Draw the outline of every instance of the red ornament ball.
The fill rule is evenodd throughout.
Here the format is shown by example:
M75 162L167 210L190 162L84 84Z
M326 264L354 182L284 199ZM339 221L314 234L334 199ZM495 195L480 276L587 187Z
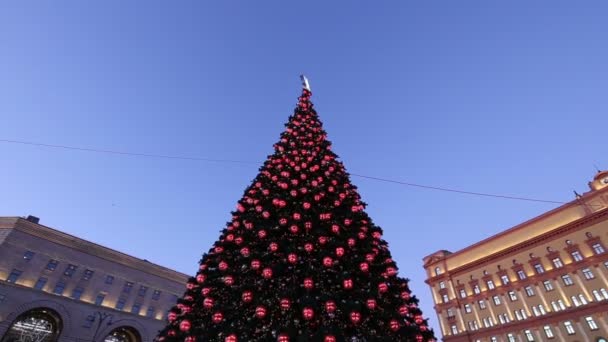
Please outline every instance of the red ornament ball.
M375 299L367 299L366 304L367 308L371 310L375 310L377 306L377 303Z
M345 253L345 251L343 247L337 247L335 253L337 257L342 257Z
M391 330L394 332L398 331L400 328L400 323L396 320L391 320L389 324Z
M313 309L309 307L305 307L302 312L303 317L305 320L309 320L313 319L314 315L314 311Z
M277 341L278 342L289 342L289 336L285 334L282 334L278 336Z
M262 272L262 274L265 279L269 279L272 278L273 273L271 268L265 268Z
M327 335L326 337L325 335L324 342L335 342L337 341L335 337L332 335Z
M266 308L262 306L258 306L257 308L256 306L255 314L257 318L262 319L266 316L267 312Z
M237 342L238 340L236 335L232 334L230 335L225 338L225 342Z
M337 307L336 303L332 300L327 300L325 304L325 308L328 313L332 313L336 311Z
M328 257L324 257L323 260L323 264L325 267L329 267L333 266L333 262L332 258Z
M251 261L251 268L255 270L259 269L261 266L261 262L259 260L255 259Z
M280 305L281 309L286 310L288 310L290 307L291 303L289 299L285 298L283 298L282 300L281 298Z
M209 309L213 308L214 304L215 304L213 299L211 298L206 298L203 300L203 304L204 308Z
M251 291L244 291L242 294L242 301L246 303L250 303L253 299L253 295Z
M191 328L191 324L189 320L183 320L180 324L180 330L183 332L188 332Z
M353 284L353 280L351 279L345 279L343 282L343 287L348 290L352 289L354 285Z
M314 282L312 278L305 278L303 284L305 289L310 290L314 288Z
M215 312L212 317L212 321L216 324L218 324L222 322L224 317L223 318L223 314L220 312Z
M350 313L350 319L353 324L357 324L360 323L361 319L362 318L361 313L357 312L358 311L354 311Z

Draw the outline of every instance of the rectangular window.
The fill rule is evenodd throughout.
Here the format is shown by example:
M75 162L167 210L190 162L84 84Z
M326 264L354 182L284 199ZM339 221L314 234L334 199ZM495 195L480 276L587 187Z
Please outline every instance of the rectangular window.
M506 275L502 275L501 277L501 281L503 285L507 285L510 282L508 276Z
M57 260L52 259L47 263L46 268L46 270L54 271L57 267L59 263Z
M570 286L574 284L573 280L572 279L569 275L565 274L567 275L562 275L561 277L565 286Z
M445 289L445 282L441 281L439 284L439 288L441 289Z
M84 291L85 290L81 287L77 287L73 289L71 297L74 299L79 300L81 297Z
M531 307L533 312L534 316L539 316L540 314L540 313L537 307L535 306L533 306Z
M479 285L475 285L473 289L473 292L476 294L480 294L481 292Z
M485 328L487 328L491 326L492 325L488 322L488 318L483 318L483 324Z
M523 270L519 270L518 272L517 270L517 275L520 280L523 280L527 278L527 276Z
M584 305L588 304L587 298L582 294L580 294L578 295L580 302L581 300L582 305Z
M535 263L534 268L537 274L541 274L545 272L545 271L542 265L540 264L536 264Z
M102 293L98 294L95 301L95 305L101 306L103 303L105 299L105 294L100 294Z
M554 338L554 335L550 326L549 327L548 325L543 327L545 334L547 338Z
M442 296L442 300L444 304L445 303L449 302L449 299L447 294L443 294Z
M594 279L595 277L591 270L592 269L586 268L582 270L582 272L585 278L588 280Z
M596 255L603 254L605 251L604 247L599 243L597 243L592 245L592 250L593 248L594 252Z
M77 266L72 264L69 264L65 270L63 274L65 275L63 276L71 277L75 272L77 268Z
M95 271L88 269L87 268L83 274L82 279L85 280L90 280L92 277Z
M573 251L571 254L573 261L574 262L578 262L583 260L583 257L580 251Z
M123 310L126 303L126 299L124 298L120 298L117 302L115 306L115 309L119 310Z
M514 313L516 317L517 320L522 320L523 318L520 312L521 311L515 310Z
M467 296L466 291L464 289L460 289L460 297L462 298L466 298Z
M43 290L48 280L48 279L44 277L40 277L35 284L34 288L37 290Z
M6 281L10 283L14 283L18 280L22 273L22 271L17 269L13 269L9 275L6 279Z
M590 317L585 317L585 321L586 321L591 331L592 330L598 330L598 327L596 323L593 318L594 317L588 316Z
M515 291L509 291L508 294L511 301L515 301L517 300L517 296Z
M148 288L148 287L142 285L141 287L140 285L140 288L138 292L138 295L143 297L144 296L146 295Z
M538 307L539 311L541 315L545 315L546 314L546 310L544 306L541 304L539 304Z
M564 266L562 260L558 257L552 259L552 262L555 268L560 268Z
M575 331L573 326L571 322L570 321L566 321L565 323L564 321L564 326L566 330L568 335L572 335L575 334Z
M53 291L53 293L58 295L62 295L65 289L65 283L61 281L59 281L56 285Z
M550 280L547 280L543 282L544 287L547 292L552 291L554 289L552 284Z
M131 282L125 282L123 289L123 293L128 293L126 294L130 293L133 286L133 283Z
M593 295L597 301L602 301L604 299L598 290L594 290L592 291Z
M559 306L561 309L561 310L565 310L566 308L565 304L564 304L563 300L560 299L557 301Z
M497 306L501 304L501 301L499 296L493 296L493 300L496 307Z
M535 341L534 340L534 337L531 331L532 330L525 330L524 333L526 337L526 341L531 342Z
M577 307L581 305L581 304L577 297L578 296L572 296L571 298L572 302L576 308Z
M152 297L152 300L159 300L161 293L162 292L158 290L154 290Z
M508 342L516 342L516 340L514 334L510 333L508 335L507 333Z
M146 317L152 318L153 317L155 312L155 308L153 307L148 307L147 311L146 312Z
M115 277L111 275L107 275L105 280L105 284L111 285L112 283L113 285L114 278Z
M455 316L454 311L454 309L452 308L448 308L447 313L447 317L450 318L454 317Z
M472 312L472 308L470 304L465 304L464 307L464 309L466 313L470 313Z
M608 292L605 288L601 288L600 291L603 296L605 300L608 300Z
M493 290L495 287L494 282L491 280L489 280L486 282L488 290Z
M29 261L34 257L35 253L31 251L26 251L23 256L23 259L27 261Z
M530 297L535 295L533 288L531 286L527 286L526 288L525 286L525 291L527 296Z
M452 334L458 334L458 330L456 325L452 325L451 328Z
M470 332L471 331L475 331L473 323L473 321L469 321L468 324Z
M479 307L481 310L486 309L486 305L484 300L479 300L478 303Z
M135 304L132 306L131 313L139 315L139 314L141 310L141 305L139 304Z
M492 336L490 341L493 342L498 342L498 341L497 337L493 336Z

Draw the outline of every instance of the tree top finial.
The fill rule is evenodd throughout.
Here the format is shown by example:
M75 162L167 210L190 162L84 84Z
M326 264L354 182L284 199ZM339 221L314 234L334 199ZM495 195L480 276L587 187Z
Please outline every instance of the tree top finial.
M301 78L303 88L309 91L311 91L310 85L308 80L304 74L300 75L300 80Z

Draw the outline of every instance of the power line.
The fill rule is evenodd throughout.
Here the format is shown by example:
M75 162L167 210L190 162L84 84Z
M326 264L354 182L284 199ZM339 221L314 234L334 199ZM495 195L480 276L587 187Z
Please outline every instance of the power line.
M18 140L0 139L0 142L25 145L78 151L129 156L155 158L160 158L178 160L201 161L223 163L246 164L258 164L257 162L225 159L218 159L197 157L144 153L129 152L123 151L110 150L95 148L88 148L65 145L42 143ZM424 185L377 177L368 176L354 173L350 173L351 176L367 179L390 183L433 190L478 196L504 199L524 201L557 204L565 204L566 202L504 195L467 191L435 186Z

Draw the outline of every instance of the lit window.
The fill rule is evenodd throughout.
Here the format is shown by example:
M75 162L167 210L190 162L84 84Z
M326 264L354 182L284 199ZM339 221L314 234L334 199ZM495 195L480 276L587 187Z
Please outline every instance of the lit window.
M125 282L123 289L123 293L130 293L131 290L133 286L133 283L131 282Z
M594 296L597 301L601 301L605 299L603 297L598 290L593 290L592 292Z
M598 327L596 323L593 319L593 317L589 316L590 317L585 317L585 321L586 321L591 331L592 330L598 330Z
M575 334L575 331L573 326L571 322L569 321L565 321L564 324L566 330L569 336Z
M580 302L581 300L582 305L584 305L588 304L587 298L582 294L580 294L578 295Z
M435 276L437 276L441 274L441 270L440 267L436 267L434 270L435 274Z
M458 330L456 325L452 325L451 328L452 334L458 334Z
M552 262L555 268L560 268L564 266L562 260L558 257L552 259Z
M65 283L61 281L59 281L56 285L53 291L53 293L58 295L62 295L65 289Z
M115 277L111 275L107 275L106 277L105 284L111 285L112 283L113 285L114 278Z
M43 289L46 284L48 280L48 279L44 277L40 277L35 284L34 288L37 290L43 290Z
M492 317L485 317L487 318L483 318L483 323L485 328L492 327L494 324Z
M443 294L442 296L442 300L444 304L445 303L449 302L449 299L447 294Z
M516 342L516 340L514 334L510 333L508 335L507 333L508 342Z
M155 308L153 307L148 307L147 311L146 312L146 317L150 317L149 318L153 317L155 312Z
M29 261L34 257L35 253L31 251L26 251L23 256L23 259L27 261Z
M460 297L462 298L466 298L467 296L466 291L464 289L460 289Z
M544 287L547 292L552 291L554 289L552 284L550 280L547 280L543 282Z
M464 307L466 313L470 313L472 312L472 308L470 304L465 304Z
M479 308L483 310L484 309L486 309L486 305L484 300L479 300L478 302Z
M101 294L98 294L95 301L95 305L101 306L102 305L105 298L105 295L100 293Z
M592 249L593 249L595 254L601 254L605 252L605 250L603 246L599 243L597 243L592 245Z
M544 306L541 304L539 304L538 307L539 310L541 315L545 315L546 314L546 310Z
M565 286L570 286L574 284L573 280L572 279L569 275L562 275L561 277Z
M498 342L498 341L497 337L493 336L492 336L490 340L492 342Z
M525 291L527 296L530 297L535 295L533 288L531 286L527 286L526 288L525 286Z
M448 308L447 311L447 317L451 318L455 316L454 311L454 309L452 308Z
M59 263L57 260L52 259L47 263L46 268L46 270L54 271L57 267Z
M533 312L534 316L539 316L540 314L540 313L537 307L535 306L533 306L531 307Z
M77 268L77 266L72 264L69 264L65 270L63 274L65 275L63 276L71 277L75 272Z
M562 309L560 310L565 310L566 308L565 304L564 304L563 300L559 299L557 302L559 306Z
M515 301L517 300L517 296L515 291L509 291L508 294L511 301Z
M501 301L499 296L493 296L493 300L495 305L497 306L501 304Z
M537 274L541 274L545 272L545 271L542 265L540 264L536 264L535 263L534 268Z
M584 276L587 280L594 279L595 277L591 270L592 269L586 268L582 270Z
M507 285L509 283L509 279L507 275L502 275L501 277L501 281L503 285Z
M605 269L606 267L608 270L608 261L604 262Z
M7 282L11 283L15 283L21 275L22 273L22 271L17 269L13 269L9 275L6 279Z
M578 251L573 251L571 254L572 258L574 262L578 262L583 260L583 258L580 252Z
M481 292L479 285L474 285L474 286L473 290L475 294L480 294Z
M138 295L143 297L144 296L145 296L148 289L148 287L142 285L139 290Z
M445 289L445 282L441 281L443 282L439 282L439 288L441 289Z
M517 320L521 320L524 319L522 315L521 316L521 311L515 310L514 313L515 315Z
M124 298L120 298L117 302L115 306L116 309L119 310L123 310L126 303L126 299Z
M577 297L578 296L572 296L571 298L572 302L576 308L577 307L581 305L581 304Z
M505 313L498 315L498 318L501 324L505 324L510 322L510 320L507 314Z
M487 282L487 286L488 290L491 290L495 288L494 282L492 280L488 280Z
M141 310L141 305L136 303L132 306L131 313L138 315L139 315L139 314Z
M162 291L157 290L156 289L153 293L152 299L154 300L158 300L160 298L161 292Z
M546 325L548 326L544 326L544 329L543 327L546 336L548 337L546 338L553 338L554 336L554 335L550 326Z
M517 275L520 280L523 280L527 278L527 276L523 270L519 270L518 272L517 270Z
M82 295L82 294L84 291L85 290L81 287L77 287L73 289L71 297L74 299L79 300Z
M525 330L524 333L526 337L526 339L528 342L532 342L534 341L534 337L531 331L529 330Z
M604 298L604 299L608 300L608 292L605 288L601 288L600 291L602 294Z
M88 269L87 268L83 274L82 279L85 280L90 280L92 277L95 271Z

